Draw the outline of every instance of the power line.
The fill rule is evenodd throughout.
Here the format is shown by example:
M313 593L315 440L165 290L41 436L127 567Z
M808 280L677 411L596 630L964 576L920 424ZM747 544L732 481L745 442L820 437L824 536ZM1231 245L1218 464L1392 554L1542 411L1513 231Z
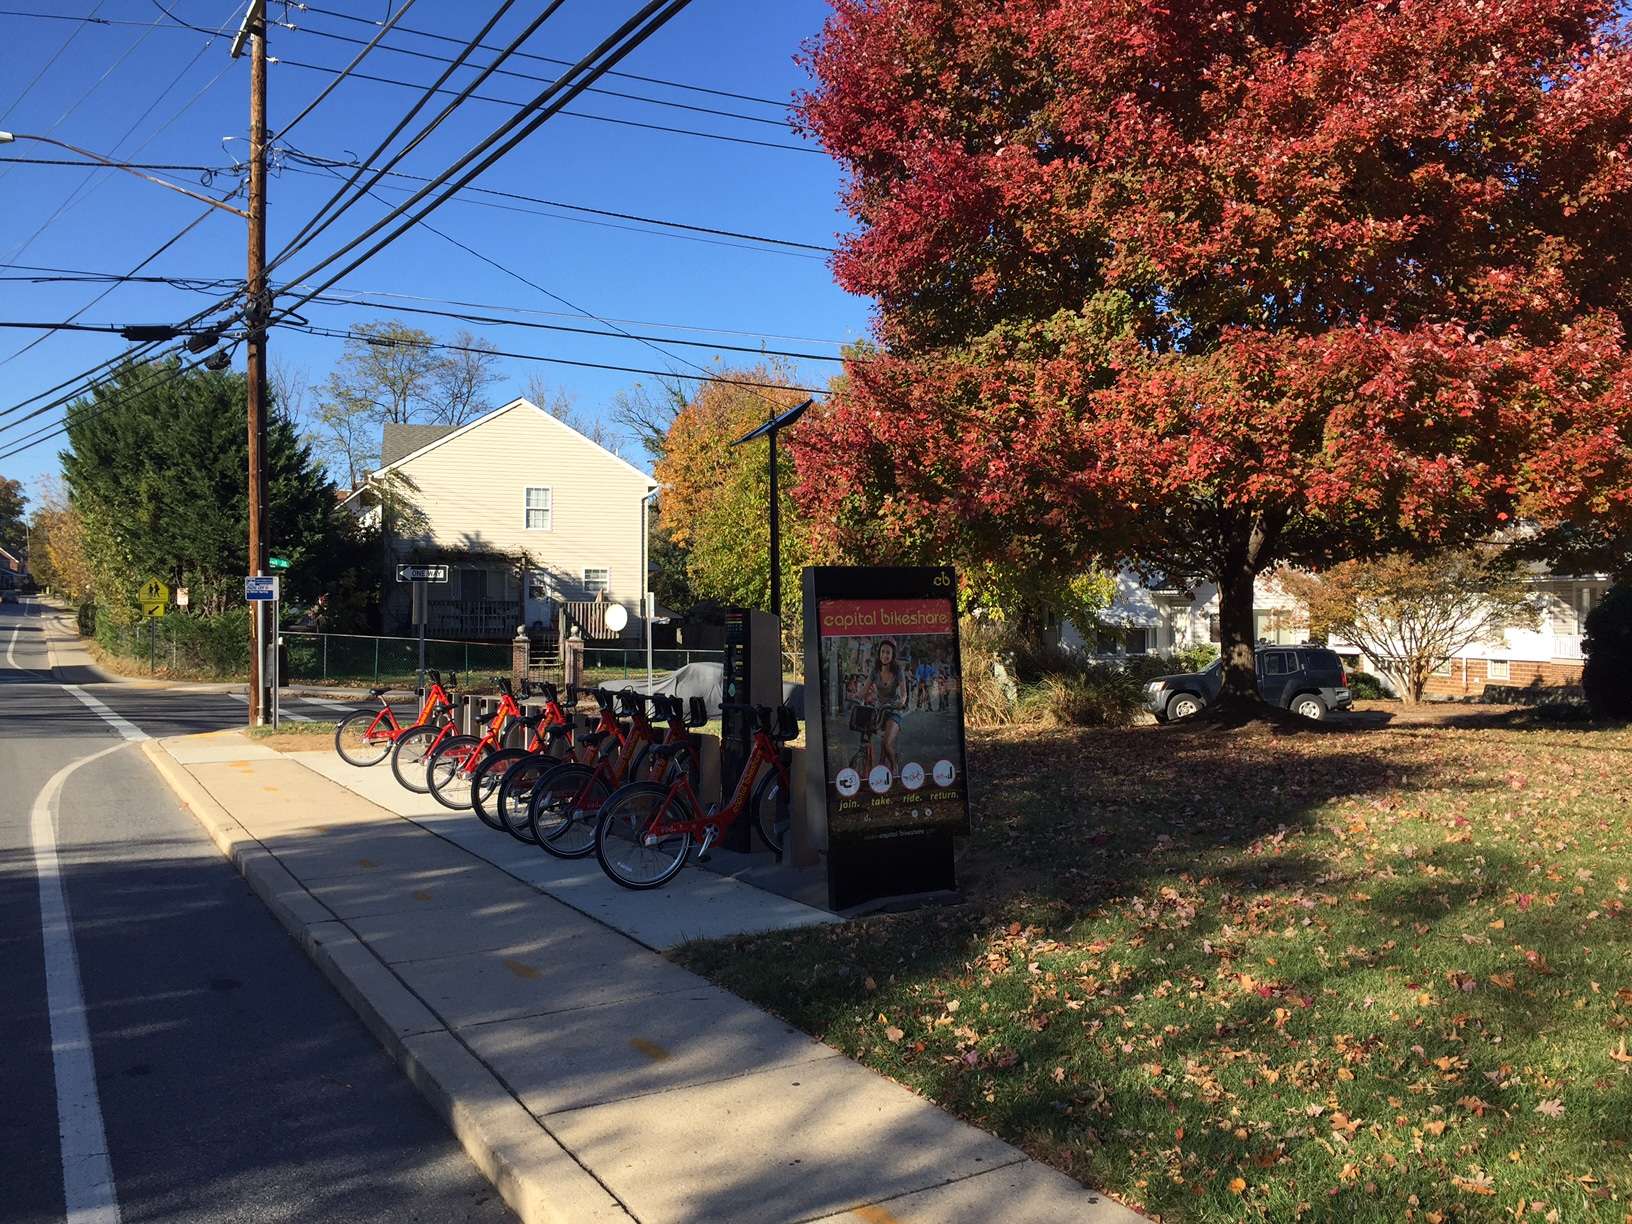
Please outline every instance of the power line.
M376 169L373 177L348 200L341 202L346 193L352 190L375 158L379 157L432 99L433 91L449 79L458 61L444 70L430 88L426 89L346 180L288 242L270 264L269 271L300 250L362 198L363 194L404 157L426 139L455 111L490 71L534 34L560 8L561 0L552 0L519 32L486 70L471 81L438 114L433 117L381 167ZM503 0L461 56L465 55L483 35L491 31L512 5L512 0Z
M504 326L621 340L664 343L715 350L836 363L842 363L844 359L836 355L760 348L749 346L657 336L642 335L625 331L604 331L567 325L506 319L490 315L401 305L371 309L445 318L457 321L492 326ZM360 304L340 298L324 295L311 299L312 304L355 307Z
M739 386L760 390L789 390L816 395L828 395L828 390L824 389L773 383L762 383L705 373L693 374L571 359L435 341L420 342L398 342L408 346L490 355L504 358L691 381ZM344 329L325 328L312 325L283 324L289 329L324 338L378 342L378 338Z
M651 0L558 80L407 200L342 247L295 279L304 281L341 259L390 225L395 227L322 283L309 297L331 286L420 222L546 123L587 86L621 60L686 7L690 0ZM425 197L441 192L412 215L398 221ZM303 297L285 310L294 311L307 299ZM581 73L563 92L561 85ZM451 186L442 186L457 175Z
M345 68L316 95L313 99L273 136L268 138L269 142L285 135L301 122L330 95L333 91L380 42L402 16L406 15L416 4L418 0L404 0L400 8L381 25L372 39L368 41Z
M17 157L8 155L0 158L0 164L9 165L19 164L87 168L107 168L196 173L202 176L210 176L234 172L240 168L235 166L211 166L194 163L164 163L117 161L100 162L81 159Z
M824 151L813 146L792 144L621 118L577 110L562 110L562 114L575 118L640 129L758 147L826 156ZM325 73L334 73L340 70L279 55L277 62L283 66ZM362 73L353 73L353 78L403 88L416 89L421 88L417 83ZM478 100L514 107L522 105L510 99L481 93L471 93L471 97ZM453 93L448 89L439 89L434 92Z
M616 70L607 72L605 76L639 81L660 86L750 102L781 108L786 108L786 101L636 74ZM301 3L295 6L303 11L371 26L379 23L351 14L327 9L314 5ZM400 32L442 42L457 43L462 41L450 36L406 26L398 26ZM571 61L532 53L523 53L518 57L559 66L568 66ZM495 50L484 44L478 44L478 50Z
M792 131L794 127L785 119L743 114L739 112L675 101L595 86L586 92L649 104L765 125ZM443 63L453 62L446 57L386 43L382 49L410 57ZM361 45L363 40L308 26L296 27L299 32L354 45ZM552 78L502 68L495 74L541 84L551 83Z
M74 19L76 23L74 28L59 47L28 82L17 96L0 116L0 125L4 122L67 50L70 46L94 19L107 0L98 0L89 17Z

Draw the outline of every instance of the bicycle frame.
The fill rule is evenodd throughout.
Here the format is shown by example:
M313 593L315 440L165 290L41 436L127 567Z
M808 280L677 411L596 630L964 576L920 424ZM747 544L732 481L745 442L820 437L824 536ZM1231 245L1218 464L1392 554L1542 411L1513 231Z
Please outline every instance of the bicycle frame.
M369 724L364 734L366 739L373 740L385 724L383 735L394 741L407 729L396 717L394 709L382 694L380 700L382 709ZM452 700L439 681L433 681L415 722L407 725L419 725L430 721L439 710L452 710Z
M468 774L473 772L490 750L494 750L502 743L503 737L512 719L522 717L522 710L508 690L501 692L499 708L490 720L487 727L477 744L473 745L459 765L460 770Z
M702 807L691 784L689 771L682 772L671 785L663 801L657 808L652 825L642 833L643 837L659 838L684 834L701 837L711 828L718 834L724 832L746 811L749 798L764 766L775 769L785 792L788 785L787 773L781 762L779 749L775 741L762 729L755 729L750 757L728 802L691 819L670 821L667 816L670 806L677 798L682 799L694 813Z
M617 753L604 755L595 764L593 773L573 800L572 811L589 813L598 810L599 805L590 794L597 780L604 783L608 794L620 786L631 763L642 747L656 742L655 730L646 716L644 701L630 707L630 726Z

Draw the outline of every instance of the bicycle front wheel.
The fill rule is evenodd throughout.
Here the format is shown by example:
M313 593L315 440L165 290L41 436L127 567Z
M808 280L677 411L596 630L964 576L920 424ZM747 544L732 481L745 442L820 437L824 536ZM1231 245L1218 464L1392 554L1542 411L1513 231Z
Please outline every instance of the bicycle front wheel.
M347 715L336 727L334 738L335 749L342 760L355 767L369 767L384 761L393 748L391 724L383 722L376 728L374 724L379 712L366 710Z
M784 854L791 825L791 802L785 802L783 779L773 767L762 775L755 784L750 801L755 823L764 842L780 858Z
M498 792L508 771L529 755L523 748L510 748L491 753L478 765L471 779L471 807L482 823L501 832L506 830L497 813L496 801Z
M536 844L528 817L531 798L539 782L562 763L545 753L530 754L507 770L498 790L494 804L496 814L502 829L526 844Z
M558 768L536 786L529 804L528 821L537 843L551 855L566 859L583 858L595 849L595 829L601 806L611 792L600 770L570 762Z
M677 822L694 818L687 802L678 796L670 799L668 788L656 783L640 782L623 786L605 802L596 826L594 846L598 861L609 878L627 889L642 890L658 888L670 881L683 868L692 841L689 833L659 835L652 832L660 816L666 821Z
M483 740L474 736L452 736L443 740L427 760L426 782L430 793L442 805L454 810L463 810L471 807L471 788L472 776L484 751Z
M392 772L401 786L413 792L423 794L428 792L425 774L429 756L439 744L439 737L445 737L445 724L418 724L407 729L397 738L391 757Z

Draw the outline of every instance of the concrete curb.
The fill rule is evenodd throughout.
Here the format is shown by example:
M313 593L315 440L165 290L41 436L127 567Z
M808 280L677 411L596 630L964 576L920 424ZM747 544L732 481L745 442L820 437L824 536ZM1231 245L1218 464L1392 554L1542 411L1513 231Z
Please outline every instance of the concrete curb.
M565 1149L407 986L225 810L171 755L159 739L140 745L154 767L215 844L344 999L457 1138L466 1153L524 1224L597 1224L634 1219L624 1206Z

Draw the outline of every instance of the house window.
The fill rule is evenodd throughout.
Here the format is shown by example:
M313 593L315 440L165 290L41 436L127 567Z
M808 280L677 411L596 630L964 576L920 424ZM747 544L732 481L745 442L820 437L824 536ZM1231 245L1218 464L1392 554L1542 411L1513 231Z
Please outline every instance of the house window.
M1487 676L1490 681L1509 681L1511 677L1510 661L1503 659L1488 659L1487 664Z
M583 589L587 598L592 599L601 594L609 591L609 568L586 568L583 572Z
M1221 628L1220 617L1214 613L1207 616L1208 641L1212 643L1221 643Z
M1448 658L1436 666L1433 672L1434 676L1448 677L1452 676L1452 661Z
M549 487L526 487L524 494L524 527L529 530L552 530L553 499L553 490Z

